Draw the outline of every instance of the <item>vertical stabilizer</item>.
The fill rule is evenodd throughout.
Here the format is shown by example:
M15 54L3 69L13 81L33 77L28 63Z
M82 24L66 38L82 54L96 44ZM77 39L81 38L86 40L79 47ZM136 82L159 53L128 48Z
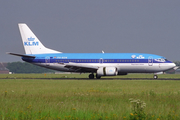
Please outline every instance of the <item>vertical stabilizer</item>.
M22 39L23 44L25 51L26 54L38 54L53 53L61 53L61 52L50 49L45 47L39 40L35 35L26 24L22 23L21 23L19 24L18 24L20 32Z

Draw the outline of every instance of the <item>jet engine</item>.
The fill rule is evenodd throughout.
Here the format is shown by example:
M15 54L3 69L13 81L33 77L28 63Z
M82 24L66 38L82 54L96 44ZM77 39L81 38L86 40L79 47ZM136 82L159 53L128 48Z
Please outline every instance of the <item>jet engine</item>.
M118 73L118 71L116 67L100 67L97 71L97 76L116 76Z

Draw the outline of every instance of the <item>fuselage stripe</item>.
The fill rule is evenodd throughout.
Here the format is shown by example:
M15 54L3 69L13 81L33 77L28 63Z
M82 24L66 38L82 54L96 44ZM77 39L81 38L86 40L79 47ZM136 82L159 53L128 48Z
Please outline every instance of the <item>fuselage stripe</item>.
M31 59L23 57L22 59L27 62L38 63L48 63L46 62L51 63L67 63L71 62L76 63L149 63L148 59L55 59L51 58L43 59ZM153 63L171 63L171 61L165 61L163 62L157 61L153 59L154 60L150 62Z

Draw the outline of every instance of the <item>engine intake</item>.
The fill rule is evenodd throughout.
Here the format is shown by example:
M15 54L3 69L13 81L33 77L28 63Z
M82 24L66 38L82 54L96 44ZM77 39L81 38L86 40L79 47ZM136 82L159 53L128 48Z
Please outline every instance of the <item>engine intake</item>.
M100 67L97 71L97 76L116 76L118 73L118 71L116 67Z

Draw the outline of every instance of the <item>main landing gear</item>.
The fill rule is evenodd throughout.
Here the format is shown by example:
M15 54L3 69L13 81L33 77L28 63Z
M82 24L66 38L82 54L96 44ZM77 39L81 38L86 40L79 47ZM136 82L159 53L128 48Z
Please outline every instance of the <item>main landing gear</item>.
M89 75L89 79L94 79L94 74L92 73L90 74ZM99 77L96 73L96 78L99 79L102 77L100 75Z
M94 74L92 73L93 74L89 74L89 79L94 79Z
M99 77L96 73L96 78L99 79L102 77L100 75Z

